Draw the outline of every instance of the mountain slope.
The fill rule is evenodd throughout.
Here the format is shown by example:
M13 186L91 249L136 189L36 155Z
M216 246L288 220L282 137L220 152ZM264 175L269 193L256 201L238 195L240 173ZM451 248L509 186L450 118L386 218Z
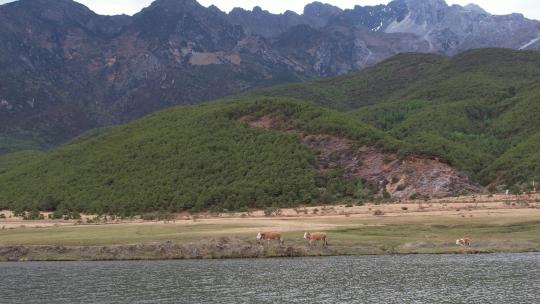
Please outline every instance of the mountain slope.
M476 180L486 183L494 181L494 176L498 176L499 182L515 183L518 179L495 170L501 165L491 165L513 147L528 141L540 132L538 116L540 112L540 92L538 88L540 80L540 53L493 49L469 51L455 57L446 57L434 55L408 54L399 55L366 70L339 77L299 84L256 90L250 93L254 95L298 97L349 112L360 120L387 132L396 138L410 143L415 151L442 157L467 173ZM521 173L522 182L540 175L539 170L534 167ZM510 167L515 169L518 161L512 161Z
M316 2L306 6L303 14L288 12L278 15L268 13L259 8L249 11L237 9L227 14L212 6L207 8L192 0L158 0L135 16L100 16L72 0L21 0L0 6L0 139L0 153L30 148L46 148L60 144L92 128L124 123L172 105L200 103L243 91L256 86L266 86L342 74L376 64L382 60L402 52L429 52L455 54L468 49L482 47L501 47L536 50L540 49L540 22L527 19L519 15L493 16L477 7L448 6L441 0L395 0L386 5L368 6L346 10Z
M497 182L499 180L505 180L509 184L513 184L522 185L525 180L529 188L531 185L531 181L538 181L540 170L540 131L531 136L526 140L520 143L516 146L505 151L505 153L494 162L486 168L484 174L488 174L488 180Z
M301 203L322 202L326 203L349 197L361 199L375 193L389 192L397 198L413 196L445 196L478 190L463 174L438 160L411 155L406 145L375 129L354 120L346 114L329 110L298 100L271 98L257 98L228 103L213 103L208 105L172 108L126 125L91 133L52 151L40 154L17 154L0 157L0 207L21 210L72 210L103 213L130 214L161 210L174 211L212 209L217 210L235 210L273 206L295 206Z

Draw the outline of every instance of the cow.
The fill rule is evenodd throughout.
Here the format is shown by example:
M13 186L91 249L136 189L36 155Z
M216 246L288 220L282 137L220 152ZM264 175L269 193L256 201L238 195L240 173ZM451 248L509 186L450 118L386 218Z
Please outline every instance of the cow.
M472 243L472 240L469 238L464 238L456 240L456 245L458 245L462 247L463 248L467 247L471 247Z
M326 247L328 246L326 233L318 232L311 233L309 232L305 232L304 237L307 241L308 239L310 247L312 245L313 241L323 241L323 246Z
M262 240L266 240L268 244L271 240L278 240L280 245L283 245L284 241L281 235L281 233L277 232L259 232L256 238L259 243Z

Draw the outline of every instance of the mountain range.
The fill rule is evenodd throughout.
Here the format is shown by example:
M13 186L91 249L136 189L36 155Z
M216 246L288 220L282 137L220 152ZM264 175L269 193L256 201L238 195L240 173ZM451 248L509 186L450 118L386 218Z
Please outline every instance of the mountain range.
M93 130L59 147L46 151L24 151L0 156L0 209L23 210L56 210L131 215L154 211L247 210L251 208L280 207L387 198L397 199L443 197L487 191L530 190L540 177L540 52L502 49L480 49L467 51L451 57L434 54L399 54L364 70L319 80L255 89L206 104L172 107L124 125Z
M272 14L257 7L250 11L239 9L226 13L213 6L207 8L192 0L158 0L134 16L100 16L79 3L69 0L20 0L0 6L0 147L0 153L32 148L46 148L63 143L90 129L124 123L172 105L200 103L244 91L250 88L338 75L373 65L396 54L407 52L437 53L453 55L472 48L496 47L529 50L540 50L540 22L527 19L518 14L495 16L474 5L462 6L448 5L442 0L396 0L385 5L357 7L345 10L317 2L307 5L302 15L291 12Z

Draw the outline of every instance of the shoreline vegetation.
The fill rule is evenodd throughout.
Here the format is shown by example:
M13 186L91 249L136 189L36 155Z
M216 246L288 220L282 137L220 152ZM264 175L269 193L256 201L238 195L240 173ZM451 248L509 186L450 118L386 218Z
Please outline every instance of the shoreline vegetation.
M408 254L516 253L540 251L540 194L521 196L492 195L450 198L426 201L410 201L389 204L339 205L313 206L290 209L261 210L250 212L215 214L210 213L190 214L176 214L174 218L152 221L140 219L123 220L107 217L96 223L94 215L82 215L81 220L24 220L7 211L0 211L6 218L0 218L0 261L83 261L254 258L355 255ZM329 246L325 248L320 244L309 245L302 237L305 231L324 231L328 236ZM258 231L279 231L284 236L285 244L280 246L277 242L257 242L255 238ZM473 241L472 247L465 249L455 245L455 239L470 237Z

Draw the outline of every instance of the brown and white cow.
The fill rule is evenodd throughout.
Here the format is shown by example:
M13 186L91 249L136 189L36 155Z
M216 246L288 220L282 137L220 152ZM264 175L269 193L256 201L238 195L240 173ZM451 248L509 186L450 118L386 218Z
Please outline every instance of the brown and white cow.
M304 237L304 239L308 240L310 246L312 245L313 241L323 241L323 246L328 246L326 233L318 232L311 233L309 232L305 232Z
M281 233L277 232L259 232L256 237L257 241L266 240L268 244L271 240L278 240L280 245L282 245L284 242L283 237L282 239Z
M456 245L458 245L462 247L462 248L469 247L472 245L472 240L469 238L464 238L456 240Z

